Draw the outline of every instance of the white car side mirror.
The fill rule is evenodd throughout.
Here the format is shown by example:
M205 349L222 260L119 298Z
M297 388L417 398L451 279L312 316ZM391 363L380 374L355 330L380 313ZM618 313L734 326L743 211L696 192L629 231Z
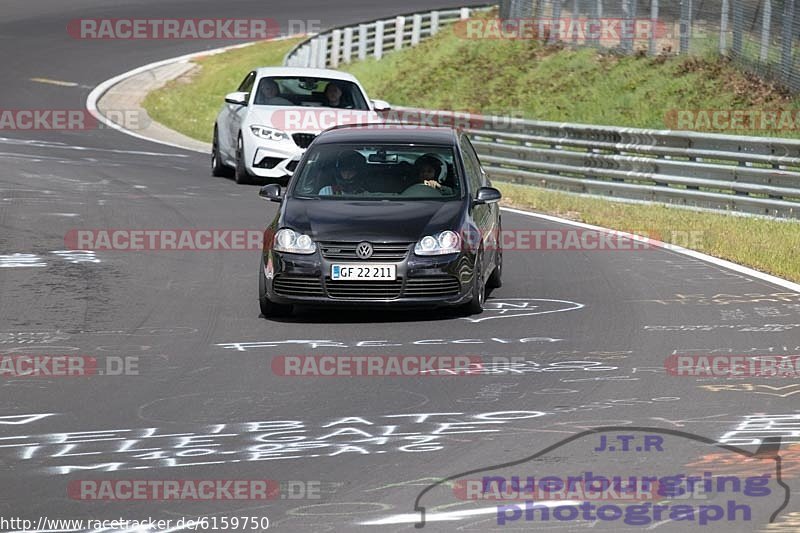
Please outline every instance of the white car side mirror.
M381 100L371 100L374 112L375 111L387 111L391 110L391 107L389 103L385 101Z
M249 93L243 92L233 92L225 95L225 102L230 104L246 106L249 95Z

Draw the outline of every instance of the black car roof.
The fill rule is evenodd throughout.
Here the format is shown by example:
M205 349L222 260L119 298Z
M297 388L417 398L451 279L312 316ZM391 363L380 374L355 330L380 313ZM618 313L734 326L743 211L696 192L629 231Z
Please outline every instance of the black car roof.
M315 144L350 143L387 143L408 144L412 143L419 144L438 144L451 146L456 143L458 130L448 127L437 127L403 124L374 124L368 125L338 126L324 131L315 139Z

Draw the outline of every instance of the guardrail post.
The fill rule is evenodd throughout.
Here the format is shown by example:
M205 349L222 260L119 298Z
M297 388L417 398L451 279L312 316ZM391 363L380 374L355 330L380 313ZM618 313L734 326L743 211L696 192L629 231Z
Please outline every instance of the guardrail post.
M762 15L762 30L761 39L760 62L766 62L768 58L770 35L771 14L772 12L771 0L764 0L764 7Z
M310 67L315 67L318 65L319 47L320 43L319 38L315 38L310 41L310 55L308 65Z
M365 60L367 55L367 40L368 26L365 24L359 24L359 31L358 54L357 56L359 60Z
M398 16L395 20L395 30L394 49L399 50L402 48L403 44L405 25L405 16Z
M460 18L461 20L465 20L470 18L470 8L466 7L462 7L460 10Z
M657 47L656 36L659 32L660 22L658 19L659 15L659 4L658 0L651 0L650 25L651 30L650 31L648 47L648 53L651 57L657 54Z
M419 14L415 14L413 17L411 39L411 46L415 46L419 44L421 36L422 16Z
M742 53L744 28L742 0L732 0L733 20L733 31L732 48L731 50L732 56L736 58L741 57ZM788 0L785 6L787 6L792 0Z
M562 36L560 34L561 24L560 22L562 10L562 0L552 0L552 17L551 32L548 41L551 44L555 43L561 40Z
M577 44L580 31L578 27L580 15L580 4L579 0L573 0L569 27L574 29L571 36L573 43Z
M317 38L319 39L318 59L316 67L319 68L326 68L328 63L328 35L321 35Z
M430 16L430 28L431 36L437 34L439 30L439 11L431 11Z
M350 63L352 59L353 39L354 31L352 27L349 27L344 30L343 57L343 63Z
M632 38L631 25L633 17L632 8L632 0L623 0L622 4L623 18L623 22L622 29L620 33L620 48L627 53L632 52L633 45Z
M729 15L729 0L722 0L719 39L719 51L720 55L725 55L727 51L727 38Z
M383 54L384 27L385 23L384 21L377 21L375 26L374 47L374 54L373 54L376 59L381 59Z
M795 0L785 0L784 7L784 12L781 45L782 45L781 58L781 77L784 82L789 81L792 68L792 57L794 37Z
M680 7L680 23L679 27L680 35L680 48L679 50L681 54L685 54L689 52L691 30L692 26L692 0L681 0Z
M331 43L330 64L332 68L338 68L339 64L340 53L341 45L341 30L337 29L332 31L331 38Z
M601 32L600 28L602 27L601 19L603 14L603 7L602 0L595 0L593 8L593 18L594 20L587 24L587 30L592 27L592 36L587 35L587 42L592 44L595 46L599 46L600 42Z

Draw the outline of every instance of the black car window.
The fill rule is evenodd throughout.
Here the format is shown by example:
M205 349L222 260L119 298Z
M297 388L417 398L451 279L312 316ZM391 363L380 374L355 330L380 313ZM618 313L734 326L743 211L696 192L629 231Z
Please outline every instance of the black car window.
M324 144L312 146L296 172L292 194L296 196L334 199L355 197L368 200L452 200L462 197L463 186L454 161L454 149L449 145L428 145L374 144Z
M481 187L490 185L480 163L480 159L474 147L466 134L463 137L464 143L468 151L471 155L470 159L477 165L479 173L480 185Z
M242 92L251 93L253 88L256 76L256 72L252 71L246 76L238 88L238 92Z
M465 135L462 135L460 144L466 173L466 177L469 183L471 192L473 195L482 185L482 174L479 161L473 147L469 142Z

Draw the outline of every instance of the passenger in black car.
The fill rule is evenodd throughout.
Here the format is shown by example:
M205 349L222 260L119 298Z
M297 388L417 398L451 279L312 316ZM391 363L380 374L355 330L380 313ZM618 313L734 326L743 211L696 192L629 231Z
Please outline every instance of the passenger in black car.
M321 188L318 194L321 196L326 195L339 195L360 194L366 191L363 185L363 175L366 165L366 159L358 152L354 150L350 150L342 153L338 156L336 163L336 174L335 183Z

